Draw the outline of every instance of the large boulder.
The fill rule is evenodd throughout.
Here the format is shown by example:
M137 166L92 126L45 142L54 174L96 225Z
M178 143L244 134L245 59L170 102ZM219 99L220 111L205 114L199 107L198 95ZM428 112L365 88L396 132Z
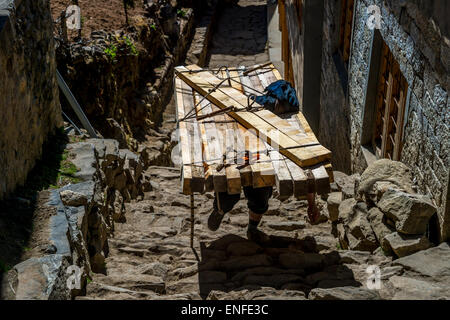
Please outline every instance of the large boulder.
M410 277L394 275L389 280L387 285L393 293L387 298L394 300L431 300L429 299L438 300L450 300L450 286L446 285L447 284L434 283L427 281L417 279Z
M392 264L401 266L409 272L434 281L450 283L450 244L443 242L439 246L430 248L426 250L420 251L408 256L395 260Z
M433 204L428 196L408 193L392 189L388 189L376 206L395 222L396 231L406 234L424 234L429 220L436 211L437 209Z
M403 235L396 232L394 232L385 236L384 240L390 247L395 254L399 257L403 257L414 253L418 251L427 249L431 247L432 245L428 239L423 235Z
M386 159L381 159L374 162L368 166L361 176L357 190L357 194L361 197L364 196L368 199L373 199L377 197L377 193L383 192L389 184L395 185L399 189L410 193L414 193L412 174L410 169L403 163Z

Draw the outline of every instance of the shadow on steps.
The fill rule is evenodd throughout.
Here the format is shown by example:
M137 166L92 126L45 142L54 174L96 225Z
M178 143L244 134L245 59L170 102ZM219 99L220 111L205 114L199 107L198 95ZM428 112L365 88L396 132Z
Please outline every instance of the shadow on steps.
M247 290L252 291L267 287L279 290L293 290L302 291L306 296L314 288L330 288L346 286L361 287L361 283L355 280L353 271L341 263L341 257L337 251L332 251L325 253L318 253L316 243L313 237L307 237L302 240L288 237L270 236L270 242L261 245L233 234L229 234L212 242L208 247L201 242L201 260L198 265L198 271L200 295L205 300L212 291L220 291L234 294L229 298L234 299L239 295L238 291Z

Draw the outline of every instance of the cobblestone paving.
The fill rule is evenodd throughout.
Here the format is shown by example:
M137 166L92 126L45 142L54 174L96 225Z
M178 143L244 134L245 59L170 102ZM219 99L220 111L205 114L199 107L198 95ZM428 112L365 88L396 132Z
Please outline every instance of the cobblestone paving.
M217 28L212 41L211 55L209 65L210 67L231 66L236 66L243 65L248 66L269 61L268 51L266 47L267 37L267 24L266 1L256 0L241 0L236 6L225 8L219 19Z

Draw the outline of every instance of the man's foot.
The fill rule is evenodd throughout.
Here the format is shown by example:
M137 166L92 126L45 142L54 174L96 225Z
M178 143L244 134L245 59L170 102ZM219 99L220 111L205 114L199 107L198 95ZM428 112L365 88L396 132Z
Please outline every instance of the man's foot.
M270 242L270 238L268 235L261 231L255 228L256 229L248 229L247 232L247 236L248 240L252 241L258 244L265 244L269 242Z
M208 228L212 231L216 231L219 227L221 223L224 216L224 214L222 214L217 210L214 209L212 213L210 215L208 219Z

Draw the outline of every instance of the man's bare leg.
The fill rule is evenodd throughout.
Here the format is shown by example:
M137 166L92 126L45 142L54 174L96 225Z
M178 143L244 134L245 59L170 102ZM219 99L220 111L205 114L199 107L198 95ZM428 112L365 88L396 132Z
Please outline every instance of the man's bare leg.
M267 243L270 239L268 235L267 235L263 232L259 230L258 231L258 226L262 218L263 214L258 214L254 212L251 210L249 210L249 220L247 234L248 239L257 243Z
M307 212L311 223L314 224L318 219L320 214L315 202L315 193L309 193L307 194L308 208Z

